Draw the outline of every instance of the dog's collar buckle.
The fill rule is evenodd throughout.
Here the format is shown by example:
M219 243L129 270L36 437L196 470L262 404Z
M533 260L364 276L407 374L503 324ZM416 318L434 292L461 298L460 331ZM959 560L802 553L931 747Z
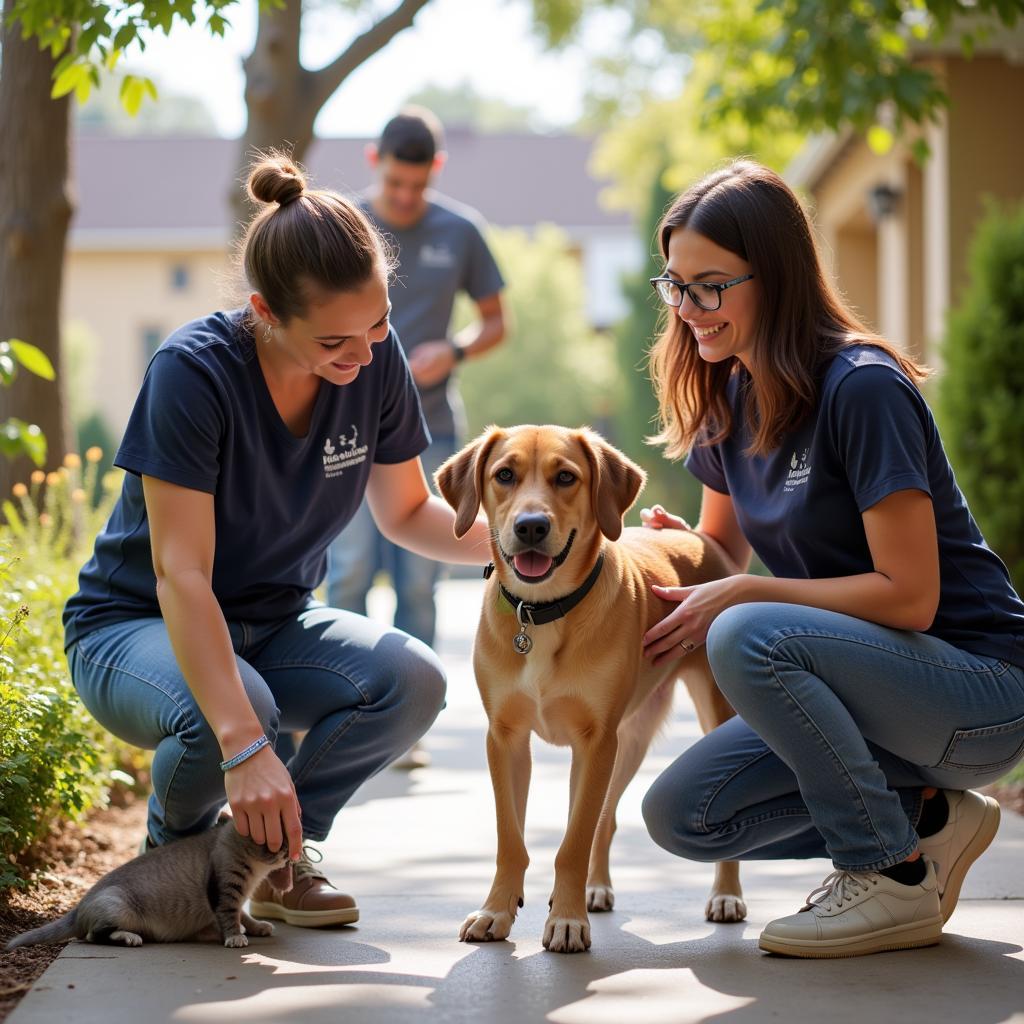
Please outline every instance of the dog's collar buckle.
M527 624L533 624L530 613L524 606L525 602L520 601L515 609L516 615L520 630L513 638L512 643L514 651L521 655L526 655L531 651L533 644L532 640L527 633Z
M495 564L492 560L485 565L482 576L484 580L489 580L495 569Z

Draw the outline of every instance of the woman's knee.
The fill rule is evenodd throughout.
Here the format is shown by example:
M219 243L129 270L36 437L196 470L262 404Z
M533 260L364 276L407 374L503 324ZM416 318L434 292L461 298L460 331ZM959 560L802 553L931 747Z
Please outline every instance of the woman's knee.
M696 796L697 790L690 780L676 770L678 762L656 779L642 801L642 815L649 834L656 844L671 853L690 860L710 862L720 859L711 846L707 829L703 825L701 812Z

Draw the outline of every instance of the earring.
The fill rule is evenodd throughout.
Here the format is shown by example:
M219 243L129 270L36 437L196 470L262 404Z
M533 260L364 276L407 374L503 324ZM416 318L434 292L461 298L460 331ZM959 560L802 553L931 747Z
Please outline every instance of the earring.
M263 343L270 343L272 336L272 326L269 324L264 324L264 331L262 339Z

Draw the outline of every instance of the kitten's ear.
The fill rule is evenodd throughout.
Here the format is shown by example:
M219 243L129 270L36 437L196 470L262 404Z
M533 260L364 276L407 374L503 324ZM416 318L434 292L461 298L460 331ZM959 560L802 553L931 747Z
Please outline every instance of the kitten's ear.
M269 874L268 879L272 887L276 890L282 892L287 892L292 888L293 880L292 866L290 862L284 866L273 871Z

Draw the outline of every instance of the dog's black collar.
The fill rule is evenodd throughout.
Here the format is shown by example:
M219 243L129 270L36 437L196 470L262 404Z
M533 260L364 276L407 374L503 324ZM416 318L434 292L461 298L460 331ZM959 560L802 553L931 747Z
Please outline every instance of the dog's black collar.
M515 609L521 608L523 616L533 625L545 624L563 617L581 602L595 584L602 570L604 559L604 551L599 554L592 570L581 586L571 593L555 601L531 604L509 592L500 581L498 585L502 597ZM484 578L488 580L495 567L493 561L484 568Z

